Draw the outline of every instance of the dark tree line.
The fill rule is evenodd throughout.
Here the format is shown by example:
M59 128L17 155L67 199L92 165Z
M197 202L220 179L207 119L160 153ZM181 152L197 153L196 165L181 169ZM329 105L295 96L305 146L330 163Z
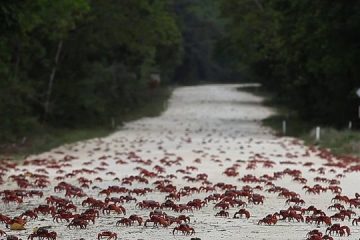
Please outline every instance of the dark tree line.
M296 109L301 117L312 121L342 126L349 120L356 120L359 101L354 91L360 86L358 63L360 52L360 2L355 0L343 1L279 0L180 0L120 0L63 0L59 1L41 0L2 0L0 7L0 141L14 141L36 130L38 126L68 127L91 126L109 122L116 112L121 113L139 106L150 99L145 98L149 76L153 73L161 74L162 82L191 83L209 81L234 80L239 77L230 73L239 72L246 79L259 81L276 94L278 101Z
M316 122L338 126L343 126L350 120L356 121L359 100L355 93L356 89L360 87L360 70L359 66L360 56L360 1L355 0L343 1L295 0L222 0L221 7L222 14L227 20L226 31L227 35L218 43L218 54L227 58L232 67L239 69L250 79L260 81L267 88L276 93L278 101L298 111L300 117Z
M161 75L162 83L174 81L181 83L192 81L213 79L212 75L219 71L212 55L212 48L218 34L213 29L218 29L216 15L217 8L207 4L215 1L204 0L196 1L142 0L63 0L59 1L45 0L2 0L0 6L0 142L17 140L43 126L64 127L92 126L109 122L116 112L125 112L141 105L150 99L145 98L149 76L154 73Z

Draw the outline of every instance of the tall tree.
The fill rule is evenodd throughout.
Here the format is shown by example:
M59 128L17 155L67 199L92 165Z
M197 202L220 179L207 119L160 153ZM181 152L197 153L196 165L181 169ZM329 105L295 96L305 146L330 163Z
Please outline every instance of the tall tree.
M98 1L94 0L65 0L61 1L39 0L23 0L15 1L5 0L0 3L0 29L3 33L0 37L0 111L2 118L0 125L0 141L23 136L40 124L71 127L107 121L115 109L120 112L138 106L144 101L142 96L150 73L156 72L169 79L180 59L181 35L168 1L164 0L155 1L151 0L125 0L121 1L113 0Z
M359 47L360 34L356 30L360 24L360 19L357 13L360 7L359 1L336 2L301 0L279 0L261 1L261 9L255 0L222 0L222 14L228 18L227 35L219 45L228 49L224 51L237 59L235 67L247 73L248 78L262 82L269 89L277 93L279 99L284 103L299 111L300 116L312 121L340 126L344 126L347 120L355 120L357 112L357 102L354 92L359 81L359 70L354 63L358 61L360 56Z

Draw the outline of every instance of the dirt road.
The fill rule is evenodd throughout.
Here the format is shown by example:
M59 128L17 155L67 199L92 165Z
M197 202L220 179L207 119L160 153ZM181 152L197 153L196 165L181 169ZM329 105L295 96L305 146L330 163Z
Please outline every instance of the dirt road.
M176 207L164 210L168 215L175 216L183 214L190 217L190 225L196 231L194 236L183 236L181 232L173 234L176 223L166 228L155 228L148 222L147 227L134 225L128 227L115 225L121 218L136 214L147 220L151 209L140 209L135 202L125 202L121 204L126 210L126 215L111 212L109 215L101 213L95 224L89 223L86 229L68 229L66 220L60 223L53 222L51 215L38 214L37 220L29 220L24 231L16 232L6 230L7 234L13 234L26 239L33 227L50 225L58 234L58 239L97 239L97 234L103 231L114 231L120 239L187 239L197 237L203 240L212 239L292 239L306 239L306 232L316 229L325 233L325 224L317 225L294 220L278 220L275 225L258 224L259 220L296 204L292 202L286 205L289 194L305 201L301 208L307 208L312 205L331 216L340 211L328 209L336 190L335 186L341 187L342 194L354 199L356 191L360 193L358 159L338 159L326 152L306 147L295 139L274 137L270 130L260 126L260 120L272 114L271 110L261 105L261 99L248 93L235 90L241 85L206 85L191 87L182 87L175 90L169 104L168 110L157 118L147 118L126 124L123 129L105 138L91 140L61 147L40 155L29 157L24 165L19 165L14 168L3 164L1 189L18 189L15 179L26 179L29 185L27 191L34 189L44 191L45 197L25 197L23 203L1 204L1 214L14 217L41 204L46 204L45 198L51 195L64 198L65 190L54 193L54 187L62 181L81 188L86 197L69 198L77 207L78 214L90 207L80 205L88 196L104 201L106 195L99 195L100 191L112 186L124 187L129 192L117 193L112 192L109 198L130 195L139 201L152 200L162 203L167 199L171 199ZM340 239L360 239L360 226L352 226L351 222L354 217L349 220L331 222L351 227L351 235ZM199 198L203 203L210 195L214 198L221 196L216 200L201 204L200 210L194 207L179 212L182 204L192 206L189 202ZM250 218L233 218L234 213L242 208L246 209L250 214ZM222 199L225 203L217 206L224 207L224 211L229 213L229 217L215 216L222 208L214 208ZM304 217L311 216L311 212L302 213L294 211ZM136 195L147 188L151 190L144 195ZM352 208L357 218L360 212L358 208ZM231 206L231 204L241 204L241 201L247 202L242 206ZM171 192L177 194L180 198L169 196ZM263 204L255 201L263 196ZM39 189L34 186L43 183L43 188ZM349 203L339 202L348 209ZM5 225L0 225L0 230L5 230Z

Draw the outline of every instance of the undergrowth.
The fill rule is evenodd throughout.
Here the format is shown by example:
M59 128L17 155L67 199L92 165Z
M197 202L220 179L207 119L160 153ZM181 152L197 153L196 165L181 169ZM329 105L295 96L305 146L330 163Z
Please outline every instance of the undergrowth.
M109 119L108 123L90 126L73 128L63 128L59 127L43 126L37 130L36 134L26 136L18 142L14 143L4 143L0 145L0 158L9 158L17 160L22 158L28 155L41 153L65 144L73 143L79 141L95 138L99 138L104 137L121 128L123 123L146 117L154 117L160 115L167 107L167 102L172 92L172 87L163 87L150 90L143 94L143 98L141 102L137 107L126 109L114 109L114 118Z
M264 98L263 104L274 109L275 109L276 114L267 118L262 121L263 125L272 128L279 135L283 135L283 121L286 121L286 136L301 138L306 144L311 145L315 144L321 147L331 149L334 154L347 154L360 156L360 134L359 130L353 129L352 130L345 127L342 129L336 129L330 126L321 126L320 141L316 141L315 136L315 129L317 124L300 118L294 110L289 109L278 103L273 95L261 87L247 87L243 88L239 88L238 91L246 91L258 96Z

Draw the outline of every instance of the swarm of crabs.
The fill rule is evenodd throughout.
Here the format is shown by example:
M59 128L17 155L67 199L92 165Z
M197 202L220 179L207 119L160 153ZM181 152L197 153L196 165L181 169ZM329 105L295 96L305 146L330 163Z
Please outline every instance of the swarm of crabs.
M360 171L359 159L348 157L335 157L330 152L313 147L306 150L305 155L316 155L324 160L322 166L315 168L313 163L295 161L296 155L290 154L284 157L284 161L272 161L258 153L253 155L246 161L236 161L219 173L223 181L213 183L207 173L202 171L202 158L196 158L190 165L180 156L169 154L155 160L144 159L140 154L131 151L108 155L103 155L88 161L79 160L75 155L67 155L62 152L53 152L58 158L30 159L19 165L8 160L1 160L0 165L1 202L8 209L23 209L11 214L2 208L0 215L1 230L0 235L9 239L21 239L9 229L13 226L20 226L26 233L25 239L40 239L55 240L61 237L66 229L79 237L89 229L97 229L97 224L105 219L109 223L106 229L98 229L97 239L118 239L129 228L139 228L145 233L150 228L164 229L164 234L180 235L197 235L197 215L204 210L218 222L231 221L241 228L244 223L251 224L257 227L277 227L278 223L302 226L313 226L314 230L309 231L303 238L310 240L331 239L351 236L354 229L358 233L360 229L359 223L360 193L342 194L341 180L349 173L355 173ZM319 195L330 193L332 197L328 199L328 207L322 208L308 204L304 196ZM273 212L264 212L262 216L251 214L264 204L270 198L281 202L283 207ZM132 175L122 175L121 171L114 171L110 164L115 164L120 168L127 165L134 166ZM301 190L295 191L291 189L291 185L279 185L277 181L287 177ZM31 227L41 225L41 219L51 222L52 228L31 231ZM220 166L227 162L232 162L231 159L220 160L220 156L212 156L212 161ZM297 168L299 164L315 177L310 178ZM255 170L261 167L270 173L258 175ZM284 166L282 170L274 171L275 165ZM161 196L161 200L150 198L155 195ZM78 162L82 162L82 167L73 167ZM8 181L13 185L5 190ZM33 202L38 202L37 206L31 207ZM93 148L93 152L101 150Z

